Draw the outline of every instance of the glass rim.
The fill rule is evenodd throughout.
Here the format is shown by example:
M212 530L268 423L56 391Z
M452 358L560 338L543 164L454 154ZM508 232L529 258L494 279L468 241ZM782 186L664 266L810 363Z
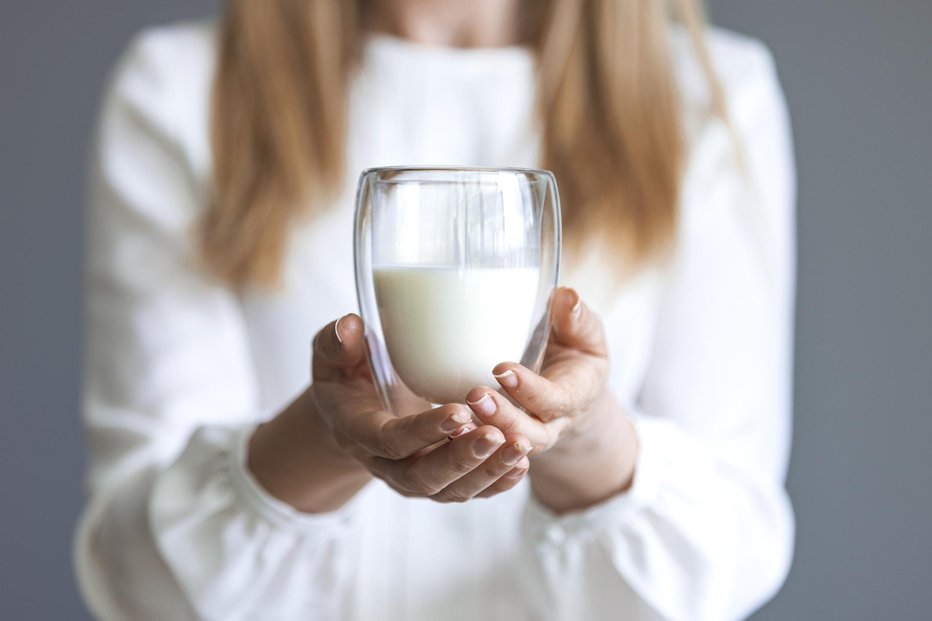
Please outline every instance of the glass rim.
M531 177L538 181L546 181L555 182L555 178L552 172L547 170L523 167L504 166L506 167L440 165L436 166L424 165L396 165L365 168L360 174L360 179L370 179L374 178L380 183L410 183L425 182L442 183L446 182L453 183L454 179L446 180L414 179L394 179L383 175L398 173L424 173L428 174L459 173L474 174L478 176L490 175L498 173L506 173Z

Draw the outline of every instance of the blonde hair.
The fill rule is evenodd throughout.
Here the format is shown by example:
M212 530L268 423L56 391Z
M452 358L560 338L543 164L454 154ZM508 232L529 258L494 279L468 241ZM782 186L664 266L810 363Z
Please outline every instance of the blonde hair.
M541 166L554 171L560 187L566 245L572 252L585 242L602 240L632 266L645 262L669 249L674 235L685 150L678 93L674 79L668 39L670 21L678 19L689 33L710 88L713 112L725 117L725 106L704 42L704 19L697 0L675 0L669 5L659 0L536 0L526 3L523 14L532 26L527 38L538 58L538 111L542 135ZM201 249L206 265L216 276L235 285L276 283L279 278L289 230L297 217L324 206L343 183L349 79L359 58L362 36L360 14L365 0L230 0L221 26L219 60L213 88L211 138L213 161L213 198L201 227Z

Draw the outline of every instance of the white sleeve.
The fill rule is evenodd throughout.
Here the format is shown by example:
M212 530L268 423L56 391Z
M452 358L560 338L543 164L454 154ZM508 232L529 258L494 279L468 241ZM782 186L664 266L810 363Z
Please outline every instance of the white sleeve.
M221 619L290 618L338 618L349 574L346 534L354 525L352 505L327 515L301 515L263 491L245 468L245 443L258 418L258 388L238 298L230 289L209 279L198 265L193 231L204 202L175 130L180 115L190 115L175 79L186 71L184 35L162 30L138 38L120 64L104 105L95 160L88 227L84 419L89 445L89 499L76 536L76 563L81 589L90 608L100 619Z
M791 411L790 369L793 301L795 178L787 113L770 55L755 47L750 70L730 109L745 152L746 176L734 165L729 133L722 123L711 123L696 140L687 174L678 251L660 310L651 363L637 404L631 404L641 448L632 490L589 510L556 518L532 499L524 515L525 548L535 600L541 603L541 617L565 619L602 618L703 620L738 619L747 616L780 589L791 562L794 535L793 513L783 485L789 452Z

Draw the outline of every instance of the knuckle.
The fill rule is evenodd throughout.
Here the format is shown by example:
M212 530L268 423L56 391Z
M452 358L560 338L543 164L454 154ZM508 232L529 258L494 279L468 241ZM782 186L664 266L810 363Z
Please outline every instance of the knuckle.
M518 485L524 477L526 470L521 470L509 474L502 482L498 488L499 491L506 491L511 489Z
M382 443L380 446L380 452L383 457L390 460L399 460L405 457L404 453L399 448L393 444L389 443L388 444Z
M454 451L450 457L450 464L453 470L457 473L465 473L474 469L476 465L476 459L458 451Z
M546 395L541 392L535 393L528 401L528 405L529 409L534 415L544 419L552 415L554 409L554 396L549 391Z
M423 492L425 489L421 476L417 469L409 467L404 470L404 477L405 487L412 491Z
M492 480L496 479L506 472L510 467L503 462L500 457L495 463L490 463L483 467L483 473L487 478Z
M495 422L495 427L504 433L518 430L521 426L523 405L514 403L500 397L496 401L499 407L499 414ZM531 397L524 403L533 411L533 397Z
M398 443L395 436L392 423L387 423L379 428L377 434L377 440L379 452L382 457L393 460L398 460L404 458L405 456Z
M511 486L506 480L500 480L480 492L476 497L487 498L491 498L502 492L507 491Z
M377 478L381 480L392 489L401 495L407 497L411 497L417 495L409 487L406 483L391 473L385 472L376 468L369 468L370 473Z
M409 467L406 471L405 478L406 482L406 486L414 495L421 496L431 496L441 490L440 488L425 480L423 475L419 469L414 467Z
M390 461L380 457L365 454L360 461L374 476L384 481L388 484L393 486L398 483L397 470Z
M448 489L444 489L432 495L431 498L436 501L443 503L463 503L470 499L471 496L458 491L452 491Z
M420 494L427 497L432 496L438 493L442 489L442 485L430 484L426 484L422 483Z
M422 495L402 485L395 483L390 485L395 491L404 497L409 498L416 498Z
M439 423L432 417L418 416L412 416L406 426L406 433L412 437L416 438L419 443L424 444L428 444L437 441L437 435L434 430L439 427Z
M396 482L395 489L400 491L402 495L408 498L420 498L426 496L427 494L409 481L402 482Z

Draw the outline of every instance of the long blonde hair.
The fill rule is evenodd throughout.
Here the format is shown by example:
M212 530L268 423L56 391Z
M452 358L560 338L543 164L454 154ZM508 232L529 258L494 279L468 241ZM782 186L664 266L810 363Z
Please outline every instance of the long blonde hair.
M649 260L670 247L676 225L680 183L685 157L680 105L669 50L669 24L676 19L689 33L710 88L713 112L725 117L724 103L704 42L704 19L697 0L673 0L669 5L661 0L532 0L523 7L531 27L528 37L538 59L538 111L542 136L541 166L555 172L560 188L567 248L579 249L584 242L602 240L632 266ZM322 206L343 184L349 80L360 55L362 0L230 0L221 27L219 60L213 87L211 138L213 161L213 197L201 228L201 250L207 267L218 277L234 285L275 283L280 275L289 229L297 217Z

